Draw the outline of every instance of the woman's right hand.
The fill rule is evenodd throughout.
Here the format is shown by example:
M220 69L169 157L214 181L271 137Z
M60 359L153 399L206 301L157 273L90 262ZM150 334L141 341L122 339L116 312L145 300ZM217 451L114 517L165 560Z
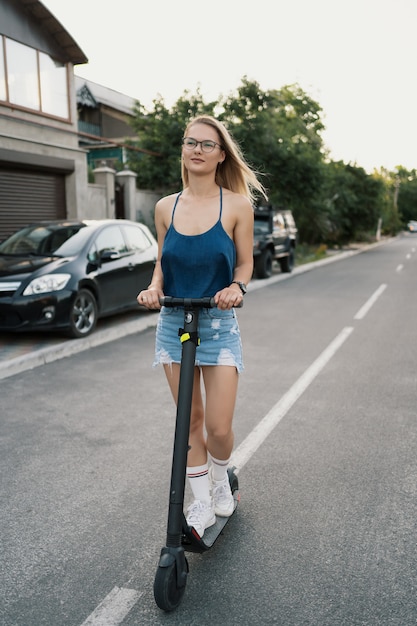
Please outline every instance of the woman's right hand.
M160 309L161 307L160 300L164 295L163 291L159 289L155 288L151 288L143 290L138 294L137 299L138 304L147 308L148 309Z

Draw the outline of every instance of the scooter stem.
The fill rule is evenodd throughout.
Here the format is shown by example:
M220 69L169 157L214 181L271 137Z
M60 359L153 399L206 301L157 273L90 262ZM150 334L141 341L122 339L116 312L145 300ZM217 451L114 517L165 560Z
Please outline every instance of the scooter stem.
M171 478L167 533L167 547L176 547L181 545L182 530L184 515L183 510L184 502L186 471L191 411L196 349L197 345L196 340L198 330L199 308L191 309L186 307L184 313L184 322L183 337L190 336L182 342L182 354L178 395Z

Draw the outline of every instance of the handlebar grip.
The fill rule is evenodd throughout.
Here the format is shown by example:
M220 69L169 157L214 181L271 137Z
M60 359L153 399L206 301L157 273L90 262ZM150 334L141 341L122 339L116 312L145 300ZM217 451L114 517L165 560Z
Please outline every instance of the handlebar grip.
M171 296L164 296L159 299L161 306L170 307L170 308L175 307L200 308L216 308L216 304L213 297L193 298L182 298ZM233 308L241 308L243 305L243 299L242 302L237 305Z
M210 297L200 298L182 298L171 296L165 296L160 298L160 302L161 306L170 307L179 307L202 308L215 308L216 306L214 298Z

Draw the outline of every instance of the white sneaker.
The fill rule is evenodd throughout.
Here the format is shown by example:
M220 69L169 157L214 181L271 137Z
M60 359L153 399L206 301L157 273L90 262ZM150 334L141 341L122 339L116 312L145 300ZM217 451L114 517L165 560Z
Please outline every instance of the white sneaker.
M213 525L216 521L213 504L212 502L208 502L196 500L187 508L187 524L195 529L201 538L203 537L205 529Z
M228 476L221 481L215 481L212 476L212 468L210 468L209 475L212 487L212 492L215 514L220 517L229 517L233 514L235 506L234 499L231 490Z

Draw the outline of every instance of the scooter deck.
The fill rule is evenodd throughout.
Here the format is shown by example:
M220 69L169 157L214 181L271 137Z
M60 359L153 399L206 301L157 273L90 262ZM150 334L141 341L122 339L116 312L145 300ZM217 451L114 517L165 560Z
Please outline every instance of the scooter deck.
M211 526L206 529L202 539L198 534L196 530L192 527L188 526L183 530L182 539L182 545L184 549L189 552L196 552L201 553L211 548L223 530L225 526L231 517L222 517L216 516L216 522ZM233 515L240 500L240 494L238 490L233 492L234 502L234 510L232 514Z

